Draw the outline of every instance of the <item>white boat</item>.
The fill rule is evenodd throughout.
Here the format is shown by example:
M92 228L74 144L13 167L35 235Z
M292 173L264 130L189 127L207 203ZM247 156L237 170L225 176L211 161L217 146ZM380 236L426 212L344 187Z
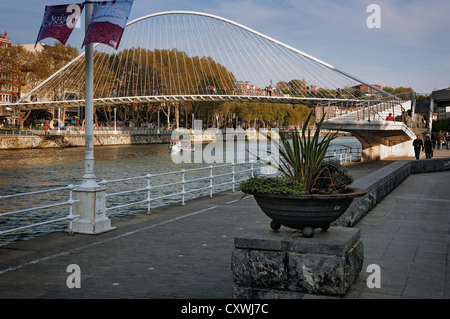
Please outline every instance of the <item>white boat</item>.
M194 151L194 148L190 146L191 144L192 143L188 140L171 140L169 147L169 149L171 152L175 152Z

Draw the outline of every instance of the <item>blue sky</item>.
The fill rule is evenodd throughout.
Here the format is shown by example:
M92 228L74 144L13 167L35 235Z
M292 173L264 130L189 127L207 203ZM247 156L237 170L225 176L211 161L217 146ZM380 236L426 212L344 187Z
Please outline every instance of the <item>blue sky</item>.
M145 0L134 0L130 21L141 16L162 11L180 10L204 12L220 16L237 22L329 63L339 69L368 83L394 87L402 86L409 87L420 93L428 93L434 90L450 87L450 20L448 16L450 9L450 0L314 0L225 0L167 0L163 1ZM61 0L16 0L0 3L0 33L6 31L14 44L26 44L35 42L42 21L45 5L68 4L73 2ZM377 4L380 9L381 28L369 28L366 22L371 13L366 11L369 4ZM68 44L80 48L83 37L82 29L75 29Z

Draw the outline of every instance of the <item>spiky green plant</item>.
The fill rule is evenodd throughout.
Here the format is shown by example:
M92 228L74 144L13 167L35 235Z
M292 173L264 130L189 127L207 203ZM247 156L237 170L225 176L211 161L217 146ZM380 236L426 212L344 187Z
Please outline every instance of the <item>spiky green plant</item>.
M324 120L324 115L316 125L316 130L313 136L311 136L311 131L308 127L309 122L313 115L312 110L304 124L300 133L295 129L292 135L292 145L283 132L280 132L280 143L277 147L280 157L280 161L278 169L285 178L295 180L302 184L306 193L311 193L318 179L325 169L322 162L327 158L326 154L331 141L337 137L338 132L332 133L328 131L322 139L320 136L321 127Z

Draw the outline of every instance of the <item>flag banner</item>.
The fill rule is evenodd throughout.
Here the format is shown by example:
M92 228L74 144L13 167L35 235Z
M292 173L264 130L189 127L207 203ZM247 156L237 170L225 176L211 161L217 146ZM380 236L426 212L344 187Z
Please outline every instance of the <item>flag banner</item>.
M40 41L47 38L52 38L58 40L64 45L65 45L80 17L83 8L83 4L69 4L67 5L46 6L43 20L35 45Z
M82 46L93 42L106 44L116 49L119 47L120 41L134 0L123 0L121 1L106 1L94 2L93 13Z

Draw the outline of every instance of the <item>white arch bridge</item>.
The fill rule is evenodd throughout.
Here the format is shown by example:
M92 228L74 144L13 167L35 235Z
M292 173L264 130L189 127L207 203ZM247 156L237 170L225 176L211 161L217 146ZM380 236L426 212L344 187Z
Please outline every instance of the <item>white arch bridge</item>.
M360 123L367 125L383 118L388 111L405 118L406 111L411 108L410 97L395 97L310 55L240 24L224 18L204 13L184 11L171 11L147 15L128 23L124 32L118 52L104 44L95 44L93 57L94 95L93 103L96 107L135 103L202 101L238 101L299 104L308 101L327 113L329 128L347 130L347 125L332 119L347 114L347 122L352 121L351 131L356 132ZM84 52L15 103L8 106L20 109L31 109L81 107L85 105ZM414 135L410 127L401 123L396 126L371 126L375 132L385 131L384 136L396 136L386 144L408 142ZM359 138L365 146L372 148L370 137ZM364 85L371 89L371 94L367 95L358 90ZM364 131L368 126L361 126Z

